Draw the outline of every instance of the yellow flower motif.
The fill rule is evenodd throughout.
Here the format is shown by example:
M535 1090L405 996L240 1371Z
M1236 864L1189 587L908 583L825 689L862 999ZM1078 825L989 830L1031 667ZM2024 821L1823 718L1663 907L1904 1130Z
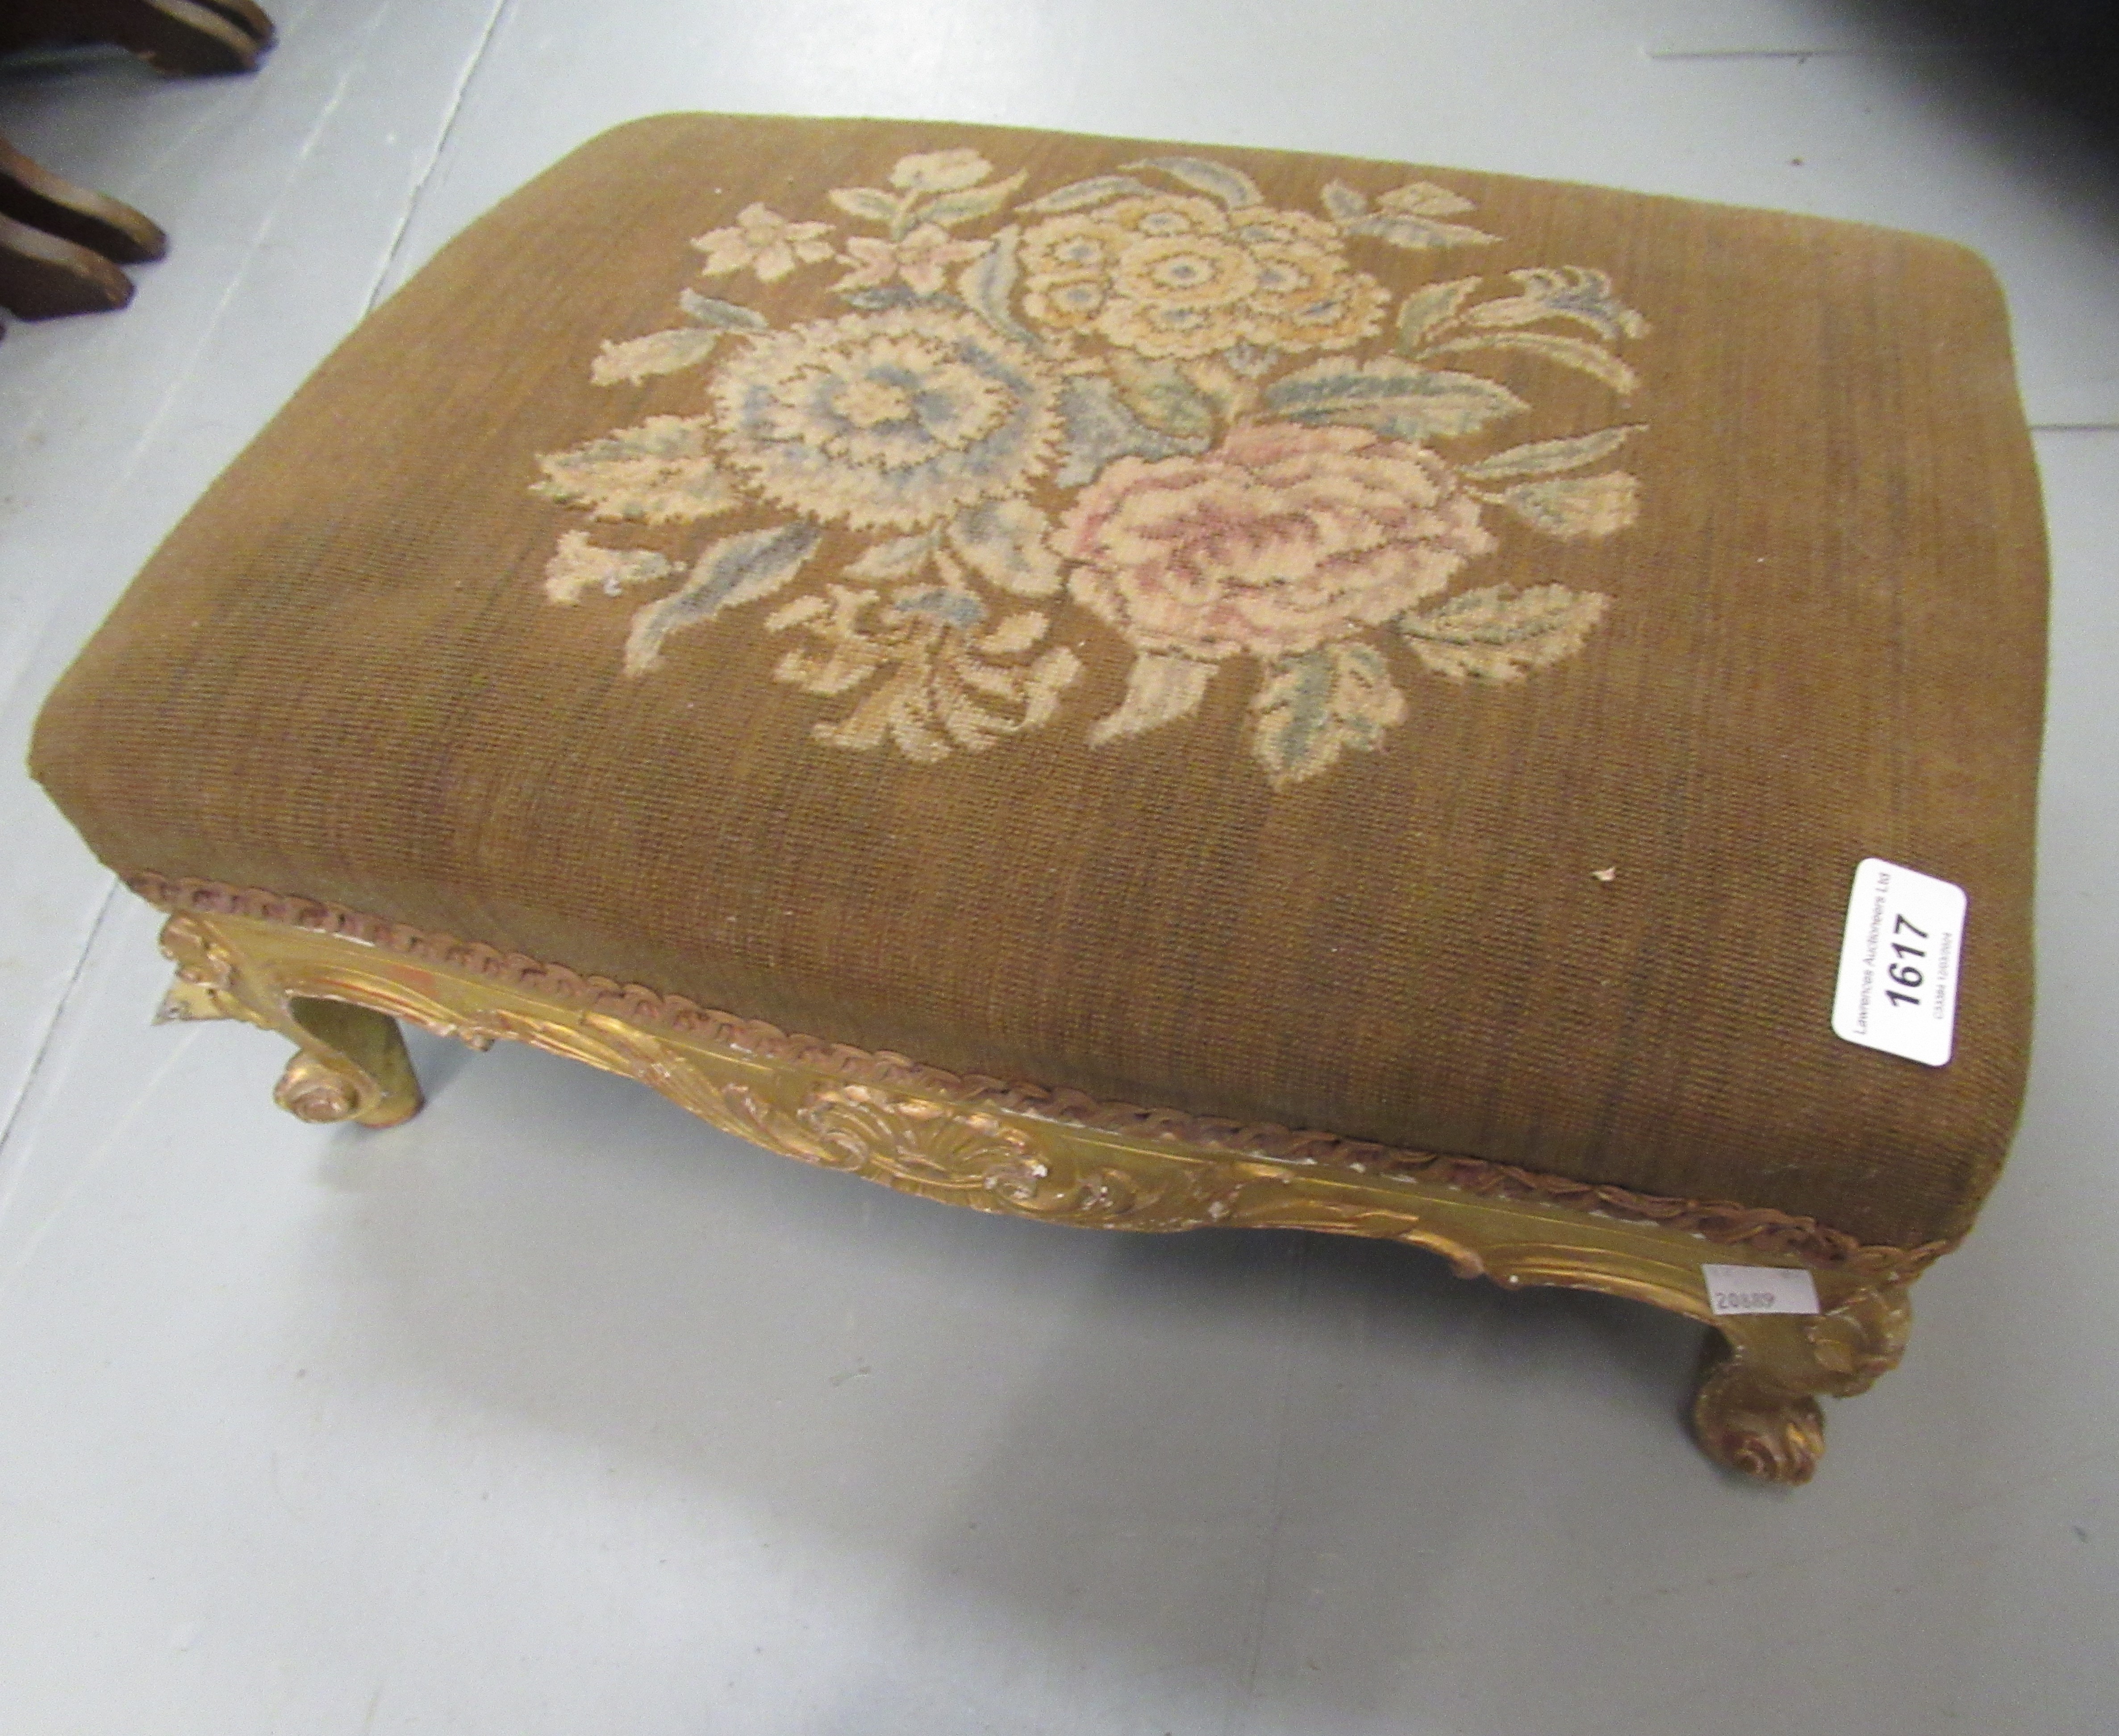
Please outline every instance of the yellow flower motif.
M1345 349L1375 332L1388 299L1375 279L1347 267L1333 226L1305 213L1265 209L1229 213L1211 201L1176 194L1122 198L1092 212L1058 216L1033 226L1023 237L1021 253L1027 274L1024 307L1033 320L1067 330L1095 332L1115 346L1148 356L1194 360L1245 344L1282 352Z
M816 263L833 257L833 248L827 239L832 225L820 221L792 222L758 202L741 210L734 225L712 230L694 239L691 244L706 256L705 275L719 276L750 267L762 281L772 281L791 274L800 262Z
M901 240L892 242L866 237L850 237L842 260L856 268L831 287L837 291L883 286L898 277L919 295L934 295L944 290L948 271L978 258L992 246L990 240L957 241L938 225L928 223L919 225Z

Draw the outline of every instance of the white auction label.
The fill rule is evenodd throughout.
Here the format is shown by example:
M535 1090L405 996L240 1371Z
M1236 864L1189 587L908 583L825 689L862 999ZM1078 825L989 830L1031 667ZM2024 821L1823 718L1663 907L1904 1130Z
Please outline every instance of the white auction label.
M1833 1029L1841 1038L1931 1066L1941 1066L1950 1060L1967 897L1961 887L1878 858L1863 860L1856 870L1843 940L1832 1019Z
M1814 1315L1821 1311L1813 1276L1807 1270L1704 1264L1701 1268L1712 1309L1716 1315L1783 1314Z

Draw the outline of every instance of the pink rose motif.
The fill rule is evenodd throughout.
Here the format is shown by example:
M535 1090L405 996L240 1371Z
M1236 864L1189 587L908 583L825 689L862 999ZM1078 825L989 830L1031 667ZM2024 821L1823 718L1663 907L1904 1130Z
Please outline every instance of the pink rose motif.
M1218 448L1196 456L1117 459L1079 495L1054 535L1054 547L1076 566L1069 583L1074 597L1123 634L1139 652L1214 661L1246 653L1266 661L1295 656L1388 621L1444 587L1465 562L1496 546L1454 471L1426 448L1356 427L1264 424L1234 429Z

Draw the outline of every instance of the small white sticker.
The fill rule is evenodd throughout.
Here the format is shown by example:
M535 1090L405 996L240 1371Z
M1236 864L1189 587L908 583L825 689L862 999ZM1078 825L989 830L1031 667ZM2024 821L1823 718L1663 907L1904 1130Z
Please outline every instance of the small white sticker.
M1856 870L1845 927L1833 1012L1832 1029L1844 1040L1938 1068L1950 1060L1967 897L1961 887L1879 859L1868 858Z
M1716 1315L1779 1314L1815 1315L1820 1311L1814 1278L1808 1270L1703 1264L1701 1268L1712 1309Z

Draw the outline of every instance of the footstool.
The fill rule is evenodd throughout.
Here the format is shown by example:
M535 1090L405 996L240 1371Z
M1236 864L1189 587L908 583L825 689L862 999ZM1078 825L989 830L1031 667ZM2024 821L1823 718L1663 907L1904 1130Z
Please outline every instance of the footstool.
M1955 245L1841 223L1469 172L943 124L664 116L597 138L475 224L353 333L169 538L49 701L32 768L102 859L168 916L171 1017L246 1019L294 1042L278 1101L304 1119L390 1126L420 1103L395 1019L471 1042L517 1040L641 1079L730 1134L939 1201L1099 1228L1295 1227L1403 1241L1508 1286L1562 1283L1639 1299L1713 1327L1695 1416L1708 1453L1757 1477L1801 1482L1821 1451L1820 1395L1857 1393L1900 1357L1912 1279L1965 1234L2005 1156L2025 1079L2044 597L2040 504L1995 282Z

